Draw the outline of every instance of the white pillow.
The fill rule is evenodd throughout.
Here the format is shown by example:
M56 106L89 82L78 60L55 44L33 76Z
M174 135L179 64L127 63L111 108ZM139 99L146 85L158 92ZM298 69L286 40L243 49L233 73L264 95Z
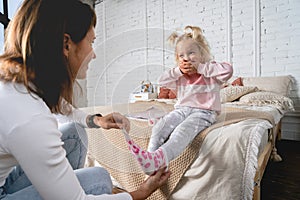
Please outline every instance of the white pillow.
M243 77L242 80L244 86L255 86L260 90L264 91L268 91L272 92L286 96L288 96L291 88L292 81L292 77L288 75L286 76L264 77Z
M280 109L281 110L291 111L294 110L294 105L293 101L289 98L285 96L278 94L277 94L273 92L269 92L259 91L260 92L255 92L248 94L245 95L240 98L239 101L250 105L255 105L259 106L264 105L272 105Z
M252 92L257 91L257 87L247 86L227 86L229 87L222 88L220 91L221 103L230 102L231 102L238 99L239 98L244 95Z

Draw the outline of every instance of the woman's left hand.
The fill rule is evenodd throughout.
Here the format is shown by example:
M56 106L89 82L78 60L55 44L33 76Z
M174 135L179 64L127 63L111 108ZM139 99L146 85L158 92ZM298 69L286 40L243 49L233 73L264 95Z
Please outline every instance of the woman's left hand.
M107 129L115 128L116 129L121 129L125 128L125 129L128 133L130 129L130 124L129 120L126 117L119 113L115 112L114 112L107 115L100 117L95 117L95 118L94 122L102 128Z
M130 196L131 195L133 200L143 200L150 196L150 195L167 182L171 174L170 170L166 171L166 168L160 168L160 169L148 177L140 186L136 191L130 192Z

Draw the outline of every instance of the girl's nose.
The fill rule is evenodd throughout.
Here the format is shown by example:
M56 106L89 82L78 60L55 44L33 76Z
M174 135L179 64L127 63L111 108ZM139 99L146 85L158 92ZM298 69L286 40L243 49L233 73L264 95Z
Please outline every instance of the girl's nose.
M183 61L187 62L189 59L189 57L185 55L183 58Z

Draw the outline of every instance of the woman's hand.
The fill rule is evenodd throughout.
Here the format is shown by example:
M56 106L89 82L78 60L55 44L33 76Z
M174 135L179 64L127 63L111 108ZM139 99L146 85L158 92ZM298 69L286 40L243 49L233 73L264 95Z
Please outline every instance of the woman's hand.
M140 186L136 191L130 192L131 197L132 195L133 200L143 200L150 196L151 194L164 184L165 184L170 176L171 172L170 171L166 171L166 169L165 167L158 170L158 171L148 177Z
M187 61L182 61L180 62L179 63L179 67L180 69L183 74L187 74L189 75L197 73L197 68L191 63Z
M94 123L98 125L102 128L107 129L115 128L116 129L121 129L125 128L125 129L128 133L130 129L130 124L129 120L126 117L119 113L115 112L114 112L107 115L100 117L95 117L94 119Z

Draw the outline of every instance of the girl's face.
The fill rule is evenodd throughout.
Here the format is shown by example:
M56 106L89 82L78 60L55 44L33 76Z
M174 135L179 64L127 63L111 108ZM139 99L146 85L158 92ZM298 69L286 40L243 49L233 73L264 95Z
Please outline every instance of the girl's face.
M95 39L95 34L93 26L87 33L85 37L85 38L78 43L77 44L71 41L69 43L69 51L68 55L69 65L70 66L72 71L76 74L76 78L78 79L82 79L86 78L86 74L88 67L88 65L92 59L96 58L92 45Z
M178 43L177 42L176 51L176 58L177 62L181 63L185 62L189 62L191 64L196 67L201 63L201 53L199 47L196 42L192 39L186 39L184 40L183 40Z

